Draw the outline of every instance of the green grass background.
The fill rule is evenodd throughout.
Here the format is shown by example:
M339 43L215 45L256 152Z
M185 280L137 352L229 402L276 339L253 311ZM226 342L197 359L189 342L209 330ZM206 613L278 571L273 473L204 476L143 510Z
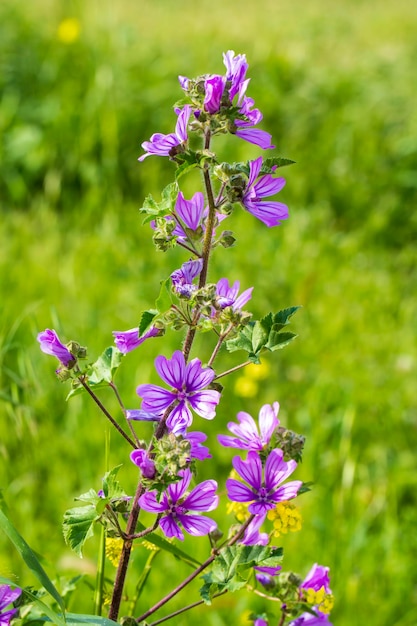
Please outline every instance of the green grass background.
M112 341L111 330L136 326L140 312L153 304L161 280L186 259L180 250L165 255L155 252L138 210L146 193L155 194L172 179L173 167L166 159L150 158L139 165L140 144L154 132L172 132L175 117L171 106L181 95L176 76L223 72L221 53L229 49L247 53L252 80L248 91L264 114L263 128L273 134L278 154L298 161L284 172L288 183L281 195L290 208L290 220L271 231L249 215L237 211L229 222L238 239L235 249L215 252L209 278L216 282L222 275L256 287L251 307L255 315L297 304L304 306L292 320L299 339L269 360L270 375L253 398L238 398L233 390L238 375L229 378L216 420L207 429L214 459L201 468L200 477L218 476L222 490L232 454L216 445L215 436L240 409L256 414L263 403L281 401L280 421L307 436L304 460L296 477L316 482L313 492L299 500L304 520L302 532L284 537L285 566L304 575L313 562L329 565L336 601L331 621L339 626L355 622L372 626L414 626L417 622L416 322L417 58L417 7L405 0L288 2L262 0L258 3L214 2L172 2L168 0L62 2L6 0L0 6L0 369L0 483L13 521L36 552L41 553L50 576L87 573L81 599L72 610L93 610L88 582L94 578L96 545L93 541L80 562L63 543L60 526L63 512L72 506L74 497L92 487L98 489L106 467L104 448L107 426L98 411L84 397L65 402L66 389L54 379L54 361L40 353L35 334L47 326L87 346L93 359ZM125 359L118 380L127 406L137 407L136 384L156 379L152 361L161 349L168 356L179 344L180 336L170 332L162 342L150 341ZM180 617L173 623L245 624L250 608L264 609L263 601L241 592ZM186 566L159 555L144 608L189 572ZM0 575L17 577L20 584L35 584L16 553L0 536ZM133 490L136 477L123 442L112 434L109 466L125 463L119 474L127 490ZM224 159L249 159L259 155L257 148L234 138L220 138L215 146ZM58 25L68 16L80 20L80 37L67 45L57 38ZM204 539L186 542L184 547L203 558L208 545ZM198 584L172 604L174 609L197 598ZM144 562L138 550L134 560L129 594ZM195 353L207 358L210 349L205 336ZM221 367L236 364L237 355L222 356ZM116 412L114 400L104 391L102 398ZM183 186L191 194L195 178Z

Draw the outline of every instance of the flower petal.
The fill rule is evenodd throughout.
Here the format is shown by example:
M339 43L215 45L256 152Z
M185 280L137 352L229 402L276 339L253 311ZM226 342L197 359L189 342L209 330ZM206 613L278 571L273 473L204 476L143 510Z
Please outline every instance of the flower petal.
M257 496L245 485L239 481L232 479L226 479L226 485L228 498L233 501L240 502L250 502L254 500Z
M184 536L179 526L171 515L169 515L161 518L159 523L161 528L165 535L169 538L175 537L180 540L184 540Z
M160 354L155 360L155 367L159 375L167 384L176 389L182 389L185 375L185 361L184 356L181 351L176 350L170 360Z
M211 383L215 376L214 370L210 368L202 368L201 362L197 357L187 364L185 372L185 385L187 392L199 391Z
M153 513L160 513L165 511L167 507L164 502L158 502L157 497L157 491L153 489L152 491L146 492L139 498L139 506L144 510Z
M190 535L197 536L202 536L207 534L211 532L217 528L217 523L212 519L204 516L192 515L186 515L178 514L178 519L184 528Z
M286 483L278 488L270 497L275 503L284 501L292 499L297 496L298 492L302 485L302 481L291 481Z
M265 485L268 490L273 490L293 473L297 466L296 461L292 460L286 462L283 458L283 451L279 449L274 449L268 456L265 465Z
M273 433L278 426L280 422L277 416L279 409L279 405L276 401L272 406L267 404L261 407L259 414L259 425L261 436L261 440L264 445L267 445L270 441Z
M182 477L178 482L170 484L167 489L171 502L175 504L179 499L183 497L190 483L192 476L191 472L188 468L179 472Z
M195 412L202 418L210 420L214 418L216 412L216 408L220 400L220 393L214 390L204 390L194 394L188 398L190 404Z
M214 509L218 506L218 497L215 493L217 489L217 482L213 480L206 480L195 487L185 499L182 504L186 509L194 511L210 511Z
M158 386L150 384L145 384L137 386L136 393L142 398L142 409L154 413L161 413L177 398L176 394L170 391Z
M243 479L252 487L257 491L261 488L262 482L262 465L258 452L250 451L246 461L244 461L238 456L234 457L232 461L234 468Z

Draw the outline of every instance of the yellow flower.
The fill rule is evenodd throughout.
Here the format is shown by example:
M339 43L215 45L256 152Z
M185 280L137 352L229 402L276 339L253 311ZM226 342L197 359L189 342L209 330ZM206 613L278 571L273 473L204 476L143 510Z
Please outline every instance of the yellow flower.
M141 541L141 545L150 551L158 551L159 549L156 545L147 540L144 539Z
M62 42L66 44L71 44L79 38L81 28L79 21L75 18L66 18L60 22L57 32L58 39Z
M304 598L307 603L318 608L321 612L325 614L329 614L332 609L334 605L334 598L332 594L327 594L324 586L316 591L311 588L303 589L304 594Z
M114 538L106 537L105 552L106 556L115 567L117 567L119 562L122 551L123 545L123 538Z
M235 383L235 391L239 396L248 398L253 397L257 394L259 387L258 381L262 380L268 377L270 370L269 364L265 361L260 364L250 364L245 367L243 375L238 378Z
M267 515L268 519L273 522L273 536L278 537L282 534L286 534L288 532L295 532L301 529L302 518L300 513L295 505L288 501L278 502L275 508L270 510Z

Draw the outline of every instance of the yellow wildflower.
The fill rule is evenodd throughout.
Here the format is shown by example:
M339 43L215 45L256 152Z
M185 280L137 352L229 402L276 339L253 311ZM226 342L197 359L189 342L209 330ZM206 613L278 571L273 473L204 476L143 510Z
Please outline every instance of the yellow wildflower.
M71 44L79 38L81 28L80 23L76 18L66 18L60 22L57 32L58 39L62 42L66 44Z
M159 549L156 545L147 540L144 539L141 541L141 545L150 551L158 551Z
M273 536L278 537L282 534L285 534L289 532L295 532L301 529L301 523L302 519L300 513L295 505L288 501L278 502L274 509L269 510L267 516L269 520L273 522Z
M270 370L269 364L265 361L260 364L250 364L245 367L243 375L238 378L235 383L235 392L242 397L246 397L248 398L253 397L257 394L259 387L258 381L262 380L268 377Z
M303 589L305 601L309 604L316 607L320 611L325 614L329 614L332 609L334 605L334 598L332 594L327 594L324 586L316 591L312 588Z
M122 551L123 545L123 538L114 538L106 537L105 552L106 556L115 567L117 567L119 562Z

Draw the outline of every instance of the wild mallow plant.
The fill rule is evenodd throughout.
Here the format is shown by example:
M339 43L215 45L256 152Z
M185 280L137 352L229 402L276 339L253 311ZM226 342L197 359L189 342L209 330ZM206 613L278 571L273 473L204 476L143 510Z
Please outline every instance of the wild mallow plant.
M282 534L301 528L301 517L295 502L309 487L297 478L297 466L302 457L304 437L280 425L278 403L260 405L257 418L242 410L225 425L221 407L223 382L227 375L251 364L260 366L264 355L287 346L296 336L286 329L298 307L287 307L255 320L248 309L254 287L242 285L231 276L208 282L210 258L234 244L236 238L223 222L233 223L233 211L242 209L271 229L288 219L288 206L274 198L284 187L285 179L276 175L277 169L294 162L277 156L232 163L222 162L212 148L212 138L229 133L264 150L273 150L271 135L258 127L263 116L248 93L246 56L229 51L223 55L225 73L178 79L184 95L175 108L175 131L169 134L154 133L144 144L140 163L151 156L169 159L175 169L175 180L164 189L160 202L148 195L141 210L152 232L156 248L166 252L178 245L184 252L184 262L163 281L154 307L138 315L139 325L126 331L113 331L115 345L106 349L96 361L88 364L86 349L74 340L64 344L55 331L48 329L38 334L41 351L58 359L57 377L72 384L69 397L86 392L126 442L126 454L120 461L139 473L135 494L126 494L117 478L118 466L105 474L101 490L91 489L77 498L83 505L67 510L64 516L63 530L66 542L79 555L95 530L101 528L103 558L99 558L94 617L65 613L65 602L28 547L32 568L56 604L41 602L41 595L26 591L21 610L22 621L33 619L33 612L56 623L91 623L158 624L203 604L211 605L220 595L245 592L264 599L264 611L251 615L254 625L331 626L329 616L333 603L328 568L314 563L304 579L282 569L283 549L276 545ZM158 384L137 381L138 407L126 408L115 381L116 370L132 350L144 350L143 343L163 337L168 330L180 331L179 346L170 356L159 355L154 361ZM193 566L187 578L173 582L153 606L147 606L146 585L158 586L159 571L151 566L159 551ZM230 449L231 474L225 483L216 477L198 482L195 474L200 463L210 464L215 451L206 447L205 423L215 420L218 445ZM149 619L196 578L201 577L200 598L154 622ZM143 575L135 582L135 594L124 603L132 549L149 551ZM183 549L184 536L205 537L208 555L202 561ZM184 177L194 169L200 171L203 189L186 198L180 186ZM103 387L111 387L121 410L113 416L98 397ZM5 579L0 604L2 610L20 595ZM110 592L104 565L104 553L117 569ZM23 555L23 540L6 520L2 523ZM222 371L223 352L236 353L236 365ZM204 332L203 354L194 356L196 337ZM16 617L15 608L2 613L1 625ZM108 618L101 617L106 593L110 596ZM128 603L130 615L121 617L120 612Z

